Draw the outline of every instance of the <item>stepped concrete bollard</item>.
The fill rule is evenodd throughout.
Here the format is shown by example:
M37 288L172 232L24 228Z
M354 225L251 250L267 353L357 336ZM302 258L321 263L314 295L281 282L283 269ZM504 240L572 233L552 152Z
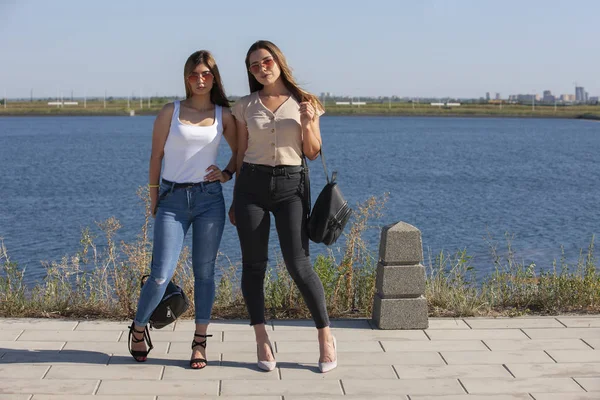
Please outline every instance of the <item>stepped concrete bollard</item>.
M376 273L376 292L374 298L373 313L372 318L378 328L383 329L428 329L428 313L427 302L424 296L425 292L425 269L421 262L423 258L421 232L413 226L404 222L399 222L384 227L382 231L379 252L379 260Z

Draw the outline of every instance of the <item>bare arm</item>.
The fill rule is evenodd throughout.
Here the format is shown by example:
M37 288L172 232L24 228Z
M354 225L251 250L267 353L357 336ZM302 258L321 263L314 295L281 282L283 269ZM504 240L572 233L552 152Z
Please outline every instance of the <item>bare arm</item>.
M236 172L237 168L237 151L238 147L237 136L237 126L236 121L232 114L230 109L224 107L223 112L223 117L224 131L223 135L228 143L232 153L229 161L225 169L230 170L228 171Z
M237 144L236 175L236 184L241 171L241 167L244 159L248 144L248 131L245 122L241 121L236 121ZM235 225L234 205L236 185L234 185L233 201L229 211L230 222Z
M152 137L152 147L149 168L149 184L154 185L159 184L163 157L164 157L164 148L169 132L171 119L173 114L174 107L172 103L168 103L162 108L155 120ZM158 187L150 187L151 206L152 214L155 215L158 198Z
M223 170L226 169L233 173L236 167L237 147L237 142L236 138L237 134L236 129L236 122L229 108L223 108L222 121L223 119L223 135L228 143L232 152L231 157L226 167L222 170L216 165L209 166L206 172L209 173L205 176L205 180L210 181L218 181L225 183L233 178L227 174L223 174Z
M303 141L303 152L310 161L314 160L318 157L321 147L321 138L319 121L319 117L316 113L313 105L308 102L300 103L300 111Z

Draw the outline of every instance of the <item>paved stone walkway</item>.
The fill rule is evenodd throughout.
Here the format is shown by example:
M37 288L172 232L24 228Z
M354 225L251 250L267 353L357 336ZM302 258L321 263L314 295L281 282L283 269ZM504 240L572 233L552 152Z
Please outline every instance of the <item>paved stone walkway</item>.
M498 319L467 318L463 319L431 319L429 330L387 331L373 329L368 320L333 320L332 325L339 347L339 368L327 374L320 374L317 369L318 349L315 330L310 321L274 321L270 327L270 336L275 346L278 368L268 374L256 369L256 353L252 331L246 321L223 321L210 324L208 349L209 367L199 371L188 369L193 321L181 321L170 327L151 332L155 347L148 362L138 365L126 350L127 322L21 319L0 319L0 400L65 400L80 399L177 400L191 398L269 400L324 399L485 400L555 400L600 399L600 316L557 317Z

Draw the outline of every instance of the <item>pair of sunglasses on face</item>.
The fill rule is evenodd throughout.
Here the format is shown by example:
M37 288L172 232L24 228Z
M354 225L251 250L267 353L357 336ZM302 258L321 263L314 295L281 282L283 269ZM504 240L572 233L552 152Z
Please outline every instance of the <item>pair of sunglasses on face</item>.
M275 64L274 59L269 57L264 59L259 62L254 63L249 67L249 71L253 74L258 74L262 69L271 70ZM213 79L214 75L209 71L203 71L202 73L198 73L194 72L188 76L188 80L191 83L195 83L201 80L206 81Z

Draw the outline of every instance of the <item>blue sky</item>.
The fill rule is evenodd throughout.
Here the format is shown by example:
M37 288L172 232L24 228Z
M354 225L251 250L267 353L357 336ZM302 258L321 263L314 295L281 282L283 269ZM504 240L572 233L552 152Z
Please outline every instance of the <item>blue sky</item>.
M487 91L503 95L538 92L549 89L555 94L574 93L574 82L584 86L591 95L600 95L600 1L514 0L491 1L483 0L356 1L352 0L290 1L156 1L10 0L0 0L0 96L6 91L8 97L29 97L32 88L35 96L56 96L59 91L66 95L102 95L106 89L109 95L184 95L182 67L189 54L199 49L210 49L217 59L228 95L243 95L249 91L243 61L248 47L257 39L270 39L283 50L297 78L307 90L353 96L365 95L480 97Z

